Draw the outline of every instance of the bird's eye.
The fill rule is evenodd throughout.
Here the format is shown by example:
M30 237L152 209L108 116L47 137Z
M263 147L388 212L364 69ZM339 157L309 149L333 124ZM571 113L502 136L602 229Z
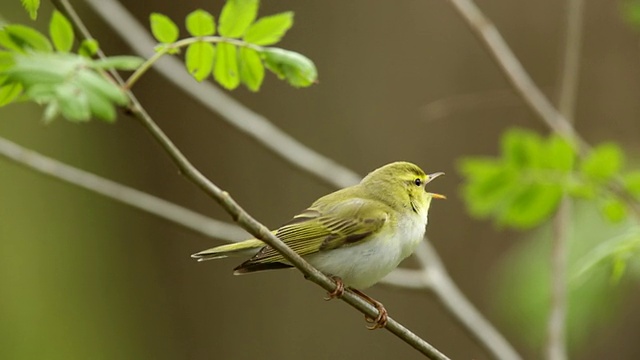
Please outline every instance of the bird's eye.
M416 178L418 179L415 179L414 184L417 186L421 186L422 184L422 180L420 178Z

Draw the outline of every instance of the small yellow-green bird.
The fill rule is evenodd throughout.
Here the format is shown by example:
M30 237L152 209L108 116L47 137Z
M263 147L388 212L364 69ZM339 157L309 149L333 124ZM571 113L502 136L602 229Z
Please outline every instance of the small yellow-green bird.
M426 228L430 203L433 198L445 199L443 195L427 192L424 186L443 173L439 172L427 175L420 167L408 162L395 162L379 168L368 174L359 184L342 189L322 197L286 224L275 230L274 234L316 268L336 281L336 290L328 294L328 300L342 295L346 287L376 307L379 313L376 319L367 319L372 325L370 329L385 327L387 320L387 312L382 304L359 291L375 284L397 267L401 261L410 256L423 238ZM240 253L253 254L251 258L234 269L234 274L241 274L292 267L277 251L256 238L240 242L219 246L191 255L200 261L221 258Z

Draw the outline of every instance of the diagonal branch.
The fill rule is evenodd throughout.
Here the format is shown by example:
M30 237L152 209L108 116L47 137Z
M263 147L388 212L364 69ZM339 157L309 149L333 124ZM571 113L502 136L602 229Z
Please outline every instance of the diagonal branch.
M336 283L331 279L313 267L300 256L249 214L237 204L229 194L218 187L209 180L196 168L187 159L153 120L129 90L128 95L131 101L130 109L132 113L150 133L167 153L186 178L191 181L224 208L240 226L256 237L275 249L292 265L302 272L307 279L317 284L328 291L333 291L336 287ZM449 359L433 346L413 333L395 320L389 318L386 329L431 359ZM377 309L360 297L349 292L345 292L341 299L367 316L374 318L378 315ZM62 0L53 2L65 13L75 13L68 0ZM84 28L81 19L77 17L71 19L77 23L77 28ZM87 30L85 34L90 37Z

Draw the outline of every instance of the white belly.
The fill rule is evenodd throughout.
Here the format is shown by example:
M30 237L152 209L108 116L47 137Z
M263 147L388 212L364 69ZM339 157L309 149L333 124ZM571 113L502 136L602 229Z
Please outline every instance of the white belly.
M313 266L327 275L340 277L346 286L362 289L372 286L379 281L397 267L401 261L410 256L423 238L427 221L426 216L422 217L417 215L398 224L398 230L394 235L380 234L374 238L363 243L317 253L305 257Z

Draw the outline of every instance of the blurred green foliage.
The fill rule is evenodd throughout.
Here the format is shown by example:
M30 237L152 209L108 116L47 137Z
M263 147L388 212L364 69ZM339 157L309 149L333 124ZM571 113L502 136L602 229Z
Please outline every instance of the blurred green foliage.
M620 274L616 274L618 265L610 255L622 250L627 244L626 251L631 251L629 240L635 241L635 255L640 251L637 222L629 220L614 224L604 219L592 202L580 201L575 204L572 217L568 245L570 251L568 261L570 272L567 326L568 342L575 356L579 357L579 349L598 335L595 329L615 319L621 298L629 287L631 281L618 281ZM546 224L514 246L494 272L494 282L496 289L496 310L514 334L518 334L520 339L534 349L540 349L546 340L546 329L550 302L550 293L552 276L550 262L552 230L550 225ZM628 263L634 268L628 280L639 281L638 258ZM636 234L630 237L625 235Z
M97 49L97 44L94 40L81 43L77 54L71 53L74 42L74 35L71 23L60 13L54 10L49 25L49 33L51 40L33 28L16 24L4 25L0 30L0 107L16 101L32 101L45 106L44 117L45 121L50 121L60 114L70 121L88 121L92 116L107 121L114 121L116 117L115 107L128 104L128 98L125 92L106 76L102 70L110 68L129 70L137 68L142 62L141 58L130 56L116 56L101 60L91 59Z
M625 157L623 151L616 143L606 143L596 146L584 157L578 156L577 149L567 141L556 135L544 138L531 131L520 129L513 129L504 133L501 143L501 153L499 157L470 157L462 159L459 164L459 169L466 179L462 192L468 208L472 215L481 218L493 218L498 225L522 229L529 229L539 225L550 218L555 212L563 195L593 201L600 209L602 214L612 222L619 222L627 217L628 207L624 197L640 199L640 171L625 171Z
M466 180L461 191L469 211L476 217L493 219L497 225L522 230L540 227L508 255L496 273L500 312L517 333L533 348L540 348L545 341L552 275L550 263L552 231L548 220L554 215L563 196L575 198L572 219L569 223L569 299L567 325L569 343L576 350L587 341L595 326L610 320L615 314L616 305L625 288L622 276L629 272L629 278L640 278L640 228L636 217L627 216L630 203L640 199L640 172L634 170L628 171L624 152L616 143L605 143L597 146L581 157L570 143L554 134L545 138L529 130L513 129L504 133L501 142L501 154L497 157L470 157L462 160L459 167Z
M621 3L622 14L624 19L630 24L636 28L640 28L640 0L622 0Z

